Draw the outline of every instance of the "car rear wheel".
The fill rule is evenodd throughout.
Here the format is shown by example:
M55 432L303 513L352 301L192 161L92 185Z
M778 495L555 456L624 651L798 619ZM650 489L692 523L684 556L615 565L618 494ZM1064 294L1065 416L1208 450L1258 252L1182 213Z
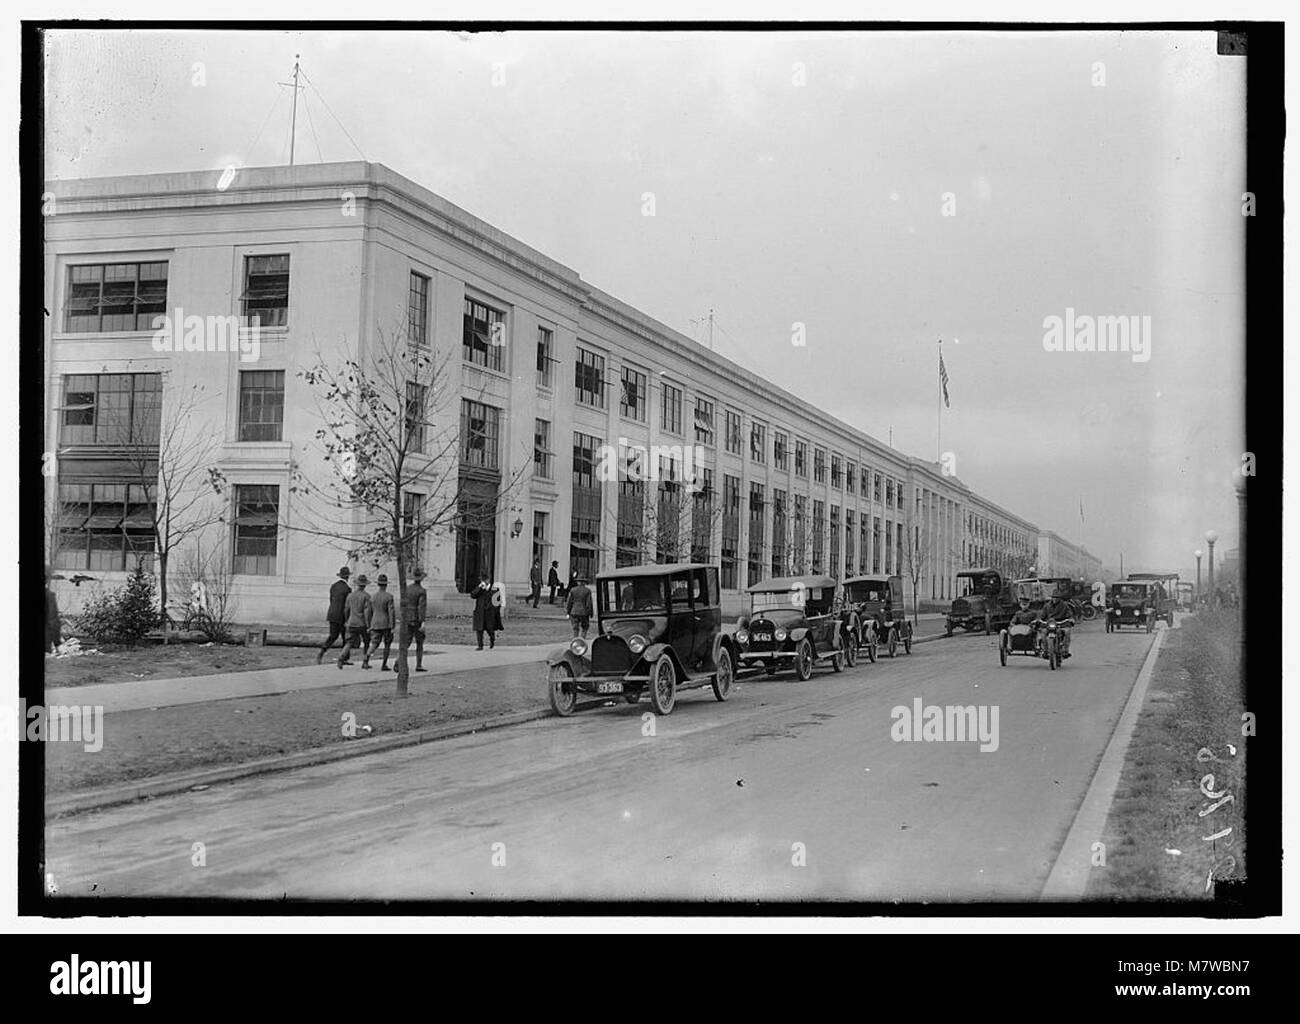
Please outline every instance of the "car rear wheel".
M796 675L800 681L806 681L811 677L814 660L814 652L811 642L807 638L800 640L796 648L795 665Z
M1096 608L1091 604L1089 603L1082 606L1082 618L1087 621L1095 619L1097 612Z
M866 645L868 661L871 663L875 663L877 659L877 643L874 632L868 637Z
M834 672L839 673L843 670L843 651L835 651L831 659L831 664Z
M653 710L657 715L668 715L674 709L677 683L676 671L672 658L667 654L662 654L656 663L651 678L650 697Z
M857 662L858 638L856 632L851 631L844 636L844 659L847 666L852 668Z
M716 672L712 678L712 686L715 699L720 702L726 701L731 693L734 677L730 651L724 647L719 652Z
M548 674L548 695L551 707L558 717L568 717L572 715L576 706L577 691L571 666L566 662L561 662L555 665L550 666Z

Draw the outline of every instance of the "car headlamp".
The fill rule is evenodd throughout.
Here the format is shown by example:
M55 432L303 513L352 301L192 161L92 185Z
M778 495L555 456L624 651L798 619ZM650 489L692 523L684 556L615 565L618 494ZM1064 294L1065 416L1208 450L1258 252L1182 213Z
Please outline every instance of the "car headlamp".
M580 657L585 656L588 649L588 645L585 639L581 638L574 638L571 642L569 649L572 653Z
M646 648L648 644L647 638L638 634L632 636L628 642L629 649L635 654L641 654Z
M748 632L742 629L737 631L735 635L738 642L743 644L748 642L749 638Z
M787 632L783 629L777 629L774 634L777 641L782 641L786 640L787 636Z

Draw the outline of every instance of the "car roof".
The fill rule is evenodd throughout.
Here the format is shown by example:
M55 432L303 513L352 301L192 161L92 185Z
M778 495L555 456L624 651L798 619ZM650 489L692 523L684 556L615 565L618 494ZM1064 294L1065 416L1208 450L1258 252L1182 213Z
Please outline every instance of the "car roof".
M996 575L1000 578L1002 574L999 570L992 568L977 568L962 571L955 574L959 577L964 577L983 576L991 574Z
M846 587L851 584L865 582L887 582L896 579L901 579L901 577L887 574L866 574L847 578L842 582Z
M702 563L653 563L644 565L624 567L596 574L596 580L600 580L652 576L663 576L678 572L713 567Z
M809 588L835 587L838 582L832 577L821 575L807 575L805 576L775 577L750 586L747 593L785 592L793 589L797 583Z

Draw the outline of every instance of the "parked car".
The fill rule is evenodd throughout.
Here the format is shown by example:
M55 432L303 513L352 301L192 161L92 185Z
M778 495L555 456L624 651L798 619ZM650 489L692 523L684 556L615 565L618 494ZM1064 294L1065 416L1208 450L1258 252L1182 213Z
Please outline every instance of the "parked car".
M830 576L809 575L772 578L750 587L746 596L746 610L739 620L735 636L738 663L742 666L763 666L769 675L780 669L793 668L800 681L810 678L815 663L828 661L835 672L841 672L846 662L847 646L844 641L841 611L837 606L838 582Z
M872 575L853 577L845 581L846 606L856 614L860 632L869 635L868 657L874 662L877 645L884 648L891 658L895 656L897 647L902 646L910 656L913 637L913 626L907 619L902 576L897 575Z
M1133 581L1128 580L1110 584L1107 597L1106 632L1117 631L1125 626L1144 629L1149 633L1153 630L1156 619L1162 616L1159 612L1163 591L1158 583L1148 580Z
M971 632L982 628L987 636L1008 624L1017 607L1014 596L1008 584L996 569L987 568L961 572L956 575L957 593L946 619L945 634L951 636L957 626Z
M1176 584L1177 594L1177 602L1180 608L1189 610L1193 608L1194 604L1194 585L1190 582L1179 582Z
M597 621L595 639L576 638L548 657L548 697L555 713L567 717L575 711L580 694L603 699L616 695L633 705L647 694L655 714L666 715L673 711L679 692L711 684L716 701L726 701L734 685L736 654L732 638L722 631L718 567L700 564L655 564L619 569L596 576L595 588Z
M875 663L880 642L885 635L880 626L880 617L887 603L891 601L891 580L900 580L899 591L901 595L901 578L876 574L851 577L843 582L844 603L843 615L846 649L859 650L865 649L869 661Z

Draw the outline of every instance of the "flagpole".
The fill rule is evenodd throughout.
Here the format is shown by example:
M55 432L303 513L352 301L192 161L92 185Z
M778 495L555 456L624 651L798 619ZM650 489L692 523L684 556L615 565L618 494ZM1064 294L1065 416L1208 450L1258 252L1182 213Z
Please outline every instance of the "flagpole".
M941 434L941 424L943 400L943 383L941 374L937 374L938 378L937 384L938 388L936 422L936 462L942 462ZM940 363L942 359L941 353L942 339L938 340Z

